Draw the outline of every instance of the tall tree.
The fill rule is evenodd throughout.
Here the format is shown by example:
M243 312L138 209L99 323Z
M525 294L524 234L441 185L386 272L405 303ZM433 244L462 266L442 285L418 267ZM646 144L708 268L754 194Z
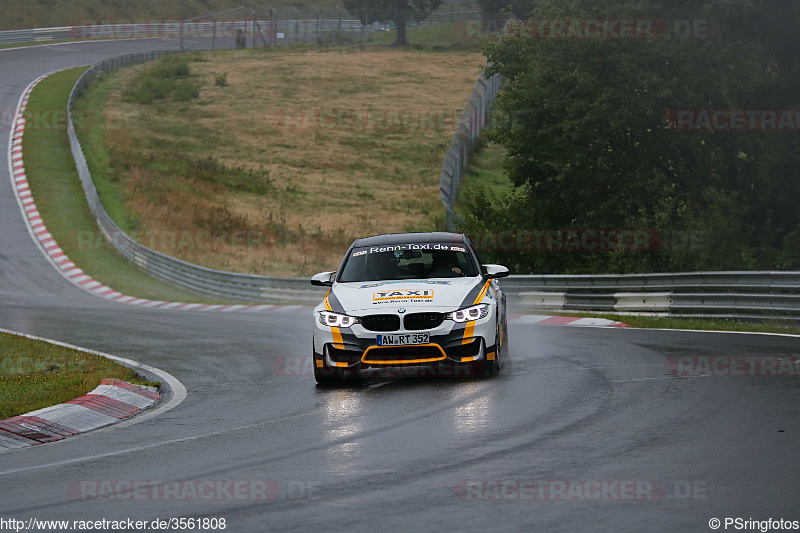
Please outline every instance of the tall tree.
M795 132L676 131L670 112L676 110L794 109L787 83L795 74L791 31L776 40L774 28L785 27L765 0L708 0L704 2L620 0L537 0L533 16L553 28L522 23L504 41L485 44L489 70L507 78L493 116L495 126L489 137L506 148L505 170L518 190L503 198L479 192L466 200L466 229L506 229L501 224L515 224L514 229L562 230L575 229L650 229L665 235L705 234L703 249L681 250L665 246L643 253L531 253L517 258L524 270L536 272L587 272L769 268L776 264L781 246L797 246L800 173L787 156L800 145ZM668 22L665 33L656 31L645 38L624 39L616 27L605 37L583 26L589 21L644 21L658 18ZM670 19L708 19L712 34L707 38L669 39ZM517 211L493 219L481 215L481 209L490 213ZM788 8L784 14L797 22L796 11ZM750 26L749 35L742 25L741 12Z
M477 0L477 4L481 10L482 15L487 18L505 18L502 13L509 13L515 17L523 19L528 17L532 12L536 0Z
M393 22L396 26L396 40L394 44L398 46L405 46L409 44L407 38L407 26L410 21L421 22L442 4L442 0L344 0L344 8L353 15L358 17L365 26L374 22Z

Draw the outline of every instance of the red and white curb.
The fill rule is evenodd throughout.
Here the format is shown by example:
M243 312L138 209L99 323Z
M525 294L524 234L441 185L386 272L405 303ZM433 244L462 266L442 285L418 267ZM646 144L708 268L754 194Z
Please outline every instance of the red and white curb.
M22 144L26 122L24 114L31 94L36 85L55 72L51 72L36 79L26 88L18 103L11 129L8 158L9 168L13 189L29 232L48 260L62 276L76 286L92 294L112 301L156 309L232 312L286 312L305 309L305 306L291 305L220 305L161 301L138 298L120 293L96 280L74 264L59 246L44 224L33 198L24 168Z
M509 314L508 323L518 325L552 325L582 327L629 327L629 325L624 323L608 319L587 317L551 316L541 315L531 315Z
M110 359L141 374L152 376L160 381L168 392L162 396L154 388L137 386L119 380L109 379L101 381L101 385L87 394L67 402L0 421L0 453L23 447L61 440L67 437L128 419L124 424L135 424L160 415L180 405L187 397L186 387L176 378L164 370L129 359L45 338L0 328L0 332L18 336Z
M160 394L152 387L142 387L114 379L104 379L97 388L85 395L61 404L34 411L0 421L0 451L13 449L57 441L73 435L109 425L137 414L160 400Z

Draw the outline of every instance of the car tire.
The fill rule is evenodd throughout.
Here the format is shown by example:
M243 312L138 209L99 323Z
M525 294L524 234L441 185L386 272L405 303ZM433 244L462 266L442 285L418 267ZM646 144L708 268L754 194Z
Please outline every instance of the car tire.
M495 376L499 371L499 360L496 353L495 359L492 361L488 360L485 345L485 340L481 338L481 345L480 349L483 355L481 358L472 364L473 372L472 371L473 376L481 377L485 378Z
M495 350L495 357L493 361L486 360L486 363L484 373L485 377L491 377L495 376L499 373L501 366L501 359L503 354L501 352L501 343L496 341ZM498 338L496 333L496 339ZM498 332L499 334L499 327Z
M330 387L343 385L344 380L344 374L342 370L338 368L322 367L317 367L315 363L314 370L314 376L317 383L322 386L328 386Z
M317 383L322 386L336 387L348 384L355 383L359 378L358 370L342 368L328 366L324 364L324 357L314 352L314 376ZM323 367L317 366L316 361L318 358L323 360Z
M502 334L499 340L498 355L498 360L501 368L510 368L510 360L508 356L509 352L509 339L507 319L504 313L502 324Z

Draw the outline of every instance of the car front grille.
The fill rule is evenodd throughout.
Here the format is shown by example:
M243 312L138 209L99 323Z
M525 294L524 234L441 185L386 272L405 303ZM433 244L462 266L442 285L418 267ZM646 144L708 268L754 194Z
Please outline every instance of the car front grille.
M396 315L384 314L380 314L376 315L368 315L360 317L361 325L366 329L372 331L379 331L383 332L392 331L396 331L400 329L400 317Z
M363 357L362 361L369 364L405 364L424 361L436 361L445 359L445 355L439 347L432 345L410 345L404 346L383 347L370 349Z
M405 316L404 321L405 329L411 331L432 329L437 327L442 324L445 316L441 313L429 312L427 313L415 313Z

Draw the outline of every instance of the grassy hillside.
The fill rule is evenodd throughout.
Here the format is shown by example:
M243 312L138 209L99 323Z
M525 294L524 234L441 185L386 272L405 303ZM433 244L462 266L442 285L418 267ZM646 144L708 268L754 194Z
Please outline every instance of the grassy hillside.
M117 71L92 87L83 96L105 102L106 119L111 126L80 132L88 149L89 164L106 206L120 225L144 244L187 261L218 269L272 275L306 276L336 266L344 249L358 236L393 231L432 230L441 226L443 210L439 196L439 174L443 157L460 114L479 75L483 56L475 52L432 52L375 47L359 53L354 49L294 52L281 48L277 50L226 51L167 58L155 63Z
M157 21L189 18L240 7L243 3L239 0L40 0L30 0L26 2L20 2L13 0L0 0L0 30L79 25L86 21L91 23L112 22L123 20L146 20ZM305 5L303 1L291 0L250 0L247 4L259 13L267 12L270 7L276 8ZM341 0L314 0L314 5L321 7L341 5Z

